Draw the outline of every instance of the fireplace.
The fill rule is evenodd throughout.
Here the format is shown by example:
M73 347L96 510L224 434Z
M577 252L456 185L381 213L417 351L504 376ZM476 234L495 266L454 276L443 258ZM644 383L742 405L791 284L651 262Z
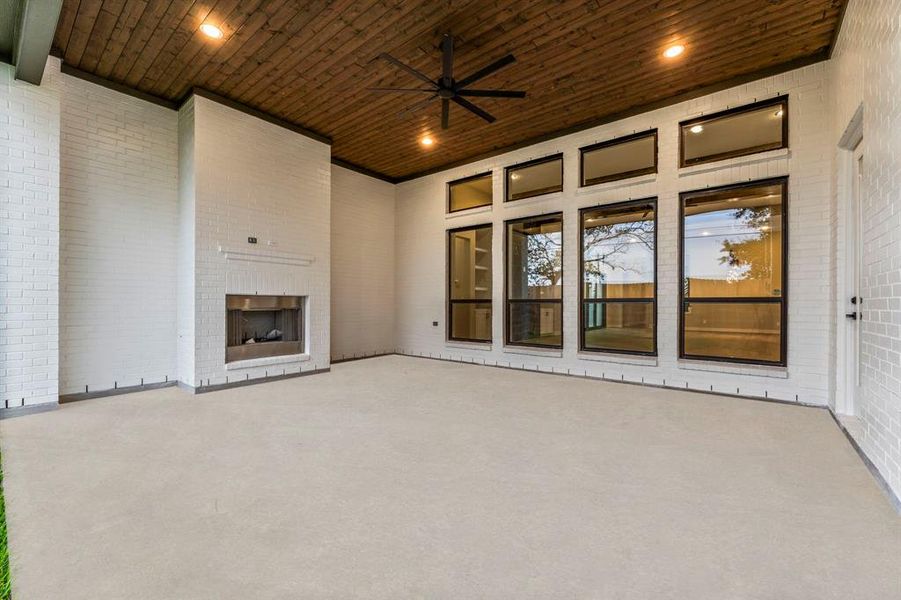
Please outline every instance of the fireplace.
M226 340L226 362L277 356L300 354L304 352L303 307L304 297L291 296L226 295L226 306L227 335Z

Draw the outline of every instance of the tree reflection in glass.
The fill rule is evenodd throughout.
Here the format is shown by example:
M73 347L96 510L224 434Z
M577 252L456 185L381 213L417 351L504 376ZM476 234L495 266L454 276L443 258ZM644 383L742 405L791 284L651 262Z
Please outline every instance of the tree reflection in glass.
M582 212L582 283L583 287L582 328L582 347L589 350L598 350L653 353L655 349L654 336L655 264L655 204L653 200L605 206Z
M562 346L562 215L556 214L507 223L507 295L508 301L507 342L513 344L558 347Z
M778 363L784 362L782 308L784 289L783 256L784 181L754 186L741 186L683 195L684 223L683 256L683 355L744 361Z

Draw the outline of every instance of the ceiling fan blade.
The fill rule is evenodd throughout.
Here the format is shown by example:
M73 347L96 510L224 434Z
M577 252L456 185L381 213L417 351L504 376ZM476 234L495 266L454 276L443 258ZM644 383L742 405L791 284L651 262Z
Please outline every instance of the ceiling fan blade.
M434 93L435 89L415 88L392 88L366 88L367 91L384 92L391 92L414 93L420 92Z
M423 73L405 64L387 53L381 53L379 57L394 65L433 87L434 88L438 87L436 83Z
M490 114L466 100L457 96L451 99L451 100L482 118L490 123L494 122L497 119Z
M441 44L442 54L442 63L443 67L442 74L442 82L445 87L451 87L453 80L453 37L449 34L444 34Z
M457 82L456 87L457 90L464 88L468 85L475 82L512 63L515 62L515 58L512 54L508 54L485 67L479 70L467 77Z
M442 104L441 125L442 129L448 129L449 125L449 99L442 99Z
M455 93L460 96L481 97L514 98L525 98L527 93L523 91L503 90L485 90L473 89L471 90L459 90Z
M421 100L403 109L397 113L397 116L403 116L410 113L414 112L424 107L428 104L433 100L438 97L437 94L435 94L423 100Z

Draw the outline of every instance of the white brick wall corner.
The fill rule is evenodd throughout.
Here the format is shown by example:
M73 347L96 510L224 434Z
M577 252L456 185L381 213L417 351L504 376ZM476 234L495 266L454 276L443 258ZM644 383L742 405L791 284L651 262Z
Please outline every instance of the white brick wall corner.
M0 63L0 408L58 402L59 379L59 240L60 84L59 61L51 58L47 65L43 85L37 86L15 80L13 67Z
M331 359L336 360L394 352L394 297L395 186L341 167L332 166L331 199L331 304Z
M830 147L836 148L842 133L859 107L863 106L863 139L864 174L861 187L863 257L861 295L864 299L862 310L860 390L853 411L860 424L858 443L882 474L896 494L901 498L901 99L901 0L850 0L830 66L832 121ZM840 245L844 235L841 218L833 223L834 235ZM841 197L834 200L840 214L844 207ZM837 174L839 165L833 164L832 172ZM838 315L844 312L843 305L838 307Z

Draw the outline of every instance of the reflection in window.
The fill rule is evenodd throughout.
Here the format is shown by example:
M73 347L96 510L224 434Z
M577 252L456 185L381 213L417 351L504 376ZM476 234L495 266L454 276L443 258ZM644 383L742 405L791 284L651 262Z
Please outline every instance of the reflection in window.
M475 227L448 231L449 278L448 287L448 338L452 340L480 342L490 342L492 338L492 261L491 254L492 232L491 224Z
M581 210L582 228L582 333L581 346L583 350L596 350L631 353L654 354L656 350L655 321L656 301L656 200L650 199Z
M729 110L680 123L680 148L681 156L680 165L681 167L787 147L788 103L787 95L744 107Z
M492 205L492 173L487 173L448 183L448 212L454 212L488 205Z
M683 226L682 259L682 356L746 362L785 364L784 260L786 179L781 179L682 194Z
M505 172L506 182L506 201L518 200L550 193L562 191L563 187L563 158L561 154L541 159L506 168Z
M580 149L581 167L581 187L657 172L657 130L652 130Z
M507 316L506 338L507 344L561 348L562 344L562 214L543 216L508 222L506 226L507 298Z

